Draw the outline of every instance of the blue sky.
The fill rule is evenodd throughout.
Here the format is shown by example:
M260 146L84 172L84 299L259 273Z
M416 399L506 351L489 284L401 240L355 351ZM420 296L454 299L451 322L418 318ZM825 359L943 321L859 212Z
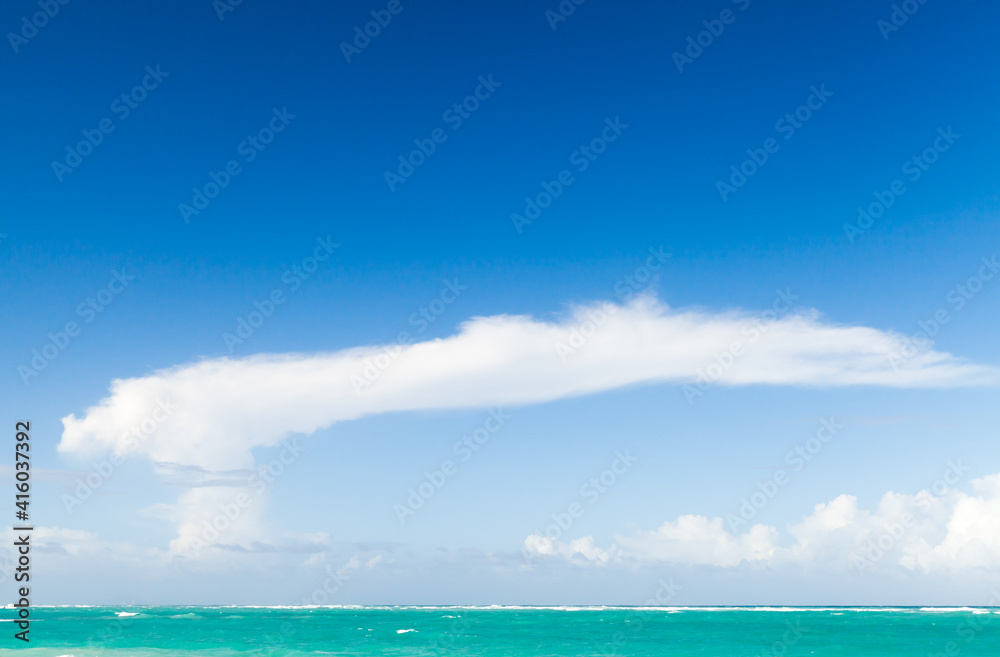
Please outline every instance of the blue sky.
M985 603L984 576L1000 567L1000 535L949 534L948 523L960 517L986 528L997 511L995 447L998 289L990 264L997 256L996 57L987 40L998 9L987 4L926 2L891 32L892 3L637 3L625 7L589 0L552 27L556 2L490 4L244 2L222 13L212 2L67 4L33 32L21 22L43 9L20 0L0 13L9 48L0 58L7 90L0 253L4 285L2 408L5 426L29 417L35 428L35 522L48 533L39 556L38 602L297 602L333 569L351 576L329 603L643 603L663 576L681 582L680 603ZM756 538L724 520L831 417L844 427L752 517ZM870 569L852 566L851 557L895 523L958 459L969 468ZM118 435L172 394L178 407L77 506L65 501L121 444ZM221 537L194 551L185 527L199 525L246 489L260 494ZM456 472L404 523L393 509L448 459ZM466 462L453 447L500 407L510 416ZM620 449L637 458L592 505L579 489L613 464ZM941 311L948 322L898 370L888 357ZM750 350L694 396L690 388L735 338ZM595 337L564 360L555 345L605 310ZM341 45L390 8L391 21L347 60ZM587 511L555 540L534 540L574 502ZM250 472L283 456L291 462L262 491L246 484ZM562 191L529 225L517 216L563 175ZM386 183L402 157L434 147L402 182ZM888 194L892 204L860 232L844 228ZM273 312L236 342L239 323L277 297ZM389 344L388 368L370 381L363 372ZM737 192L719 190L753 156ZM184 221L197 190L216 197ZM677 70L690 39L709 44ZM742 329L756 317L766 328L759 343ZM795 302L770 318L780 290Z

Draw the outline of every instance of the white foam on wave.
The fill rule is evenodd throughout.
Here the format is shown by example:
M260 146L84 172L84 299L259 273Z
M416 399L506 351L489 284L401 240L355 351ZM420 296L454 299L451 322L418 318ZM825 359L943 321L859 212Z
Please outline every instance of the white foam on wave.
M803 612L860 612L915 613L1000 613L995 607L902 607L880 606L863 607L823 606L689 606L651 606L589 605L316 605L228 605L193 607L187 609L217 608L222 609L312 610L319 609L342 610L431 611L556 611L579 612L613 610L618 611L646 611L670 613L689 612L723 612L746 611L790 613ZM36 607L61 608L103 608L99 605L36 605ZM141 612L114 612L120 617L141 616ZM193 612L171 618L196 617ZM13 608L13 604L6 604L3 608ZM158 609L143 606L139 609ZM454 618L449 615L443 618Z
M669 613L688 612L718 612L747 611L770 612L779 612L786 613L791 612L836 611L844 609L837 607L791 607L787 606L781 607L758 606L642 606L640 607L615 607L611 609L646 611L661 611Z
M286 609L290 610L305 609L371 609L375 610L401 608L396 606L376 605L371 606L361 605L329 605L310 604L306 605L225 605L219 606L219 608L234 609L269 609L282 610ZM423 607L428 609L433 607ZM417 609L422 607L413 607Z
M410 628L412 629L402 629L396 630L397 634L401 634L411 632L417 632L417 630Z
M138 612L116 612L117 617L128 617L137 616L141 614Z
M611 609L645 611L660 611L668 613L687 612L722 612L731 611L777 612L784 613L807 612L830 612L836 615L841 615L845 612L862 612L913 613L927 612L932 613L949 613L959 612L990 613L990 610L979 610L969 607L926 607L922 608L908 607L817 607L769 606L638 606L636 607L611 607ZM602 609L596 607L582 609Z

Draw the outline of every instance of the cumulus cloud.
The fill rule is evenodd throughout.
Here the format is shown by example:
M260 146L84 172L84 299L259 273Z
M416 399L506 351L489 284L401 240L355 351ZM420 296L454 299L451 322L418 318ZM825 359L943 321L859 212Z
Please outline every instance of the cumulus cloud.
M912 495L887 492L873 510L859 508L857 497L845 494L815 506L812 513L788 527L784 535L776 528L760 524L741 530L746 523L732 513L725 518L684 515L651 531L640 531L631 536L617 536L608 551L596 546L590 536L564 542L536 535L526 537L523 550L531 557L560 557L602 565L613 563L655 563L732 568L745 564L774 567L855 572L859 574L895 572L951 573L1000 568L1000 473L971 481L973 495L954 488L968 469L959 462L953 463L933 486Z
M743 561L760 561L769 559L777 548L778 532L773 528L762 525L756 525L743 535L734 535L725 528L722 518L710 518L694 515L685 515L672 522L666 522L657 529L649 532L641 532L632 537L618 537L617 540L623 550L641 560L658 560L696 565L734 566Z
M904 564L912 568L919 568L925 571L947 569L966 566L986 568L1000 566L1000 473L973 481L973 485L979 494L974 496L961 496L955 503L947 523L944 538L936 545L917 550L907 555Z
M560 556L571 560L578 556L586 561L603 564L610 563L618 559L619 551L613 544L608 550L597 547L592 537L588 536L572 540L565 543L538 535L531 535L525 539L524 545L528 554L552 556Z

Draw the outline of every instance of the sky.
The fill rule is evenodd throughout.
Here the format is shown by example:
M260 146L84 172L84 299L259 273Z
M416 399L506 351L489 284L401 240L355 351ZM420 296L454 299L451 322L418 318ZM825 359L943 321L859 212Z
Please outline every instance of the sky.
M601 0L470 3L183 0L170 3L14 1L0 9L4 171L0 197L1 423L13 444L16 421L31 420L35 604L663 604L986 604L1000 579L1000 462L995 445L1000 358L998 343L998 70L991 32L1000 8L987 2L811 3L740 1L611 4ZM11 587L12 541L3 540L0 576ZM14 483L9 451L0 476Z

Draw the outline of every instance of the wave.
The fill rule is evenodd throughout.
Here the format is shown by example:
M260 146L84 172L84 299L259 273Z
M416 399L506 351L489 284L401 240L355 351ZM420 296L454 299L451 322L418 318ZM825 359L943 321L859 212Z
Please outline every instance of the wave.
M171 617L176 618L189 618L197 616L193 611L219 609L314 610L319 609L336 610L409 611L554 611L579 612L615 610L622 611L687 612L724 612L743 611L788 613L801 612L881 612L912 613L1000 613L1000 607L940 606L796 606L743 605L723 606L700 605L678 606L618 605L206 605L202 606L185 605L181 606L136 606L132 608L148 611L175 610L187 612ZM97 605L32 605L37 608L114 609L113 607ZM120 612L115 612L119 617L140 616L141 612ZM14 608L10 603L5 608Z

